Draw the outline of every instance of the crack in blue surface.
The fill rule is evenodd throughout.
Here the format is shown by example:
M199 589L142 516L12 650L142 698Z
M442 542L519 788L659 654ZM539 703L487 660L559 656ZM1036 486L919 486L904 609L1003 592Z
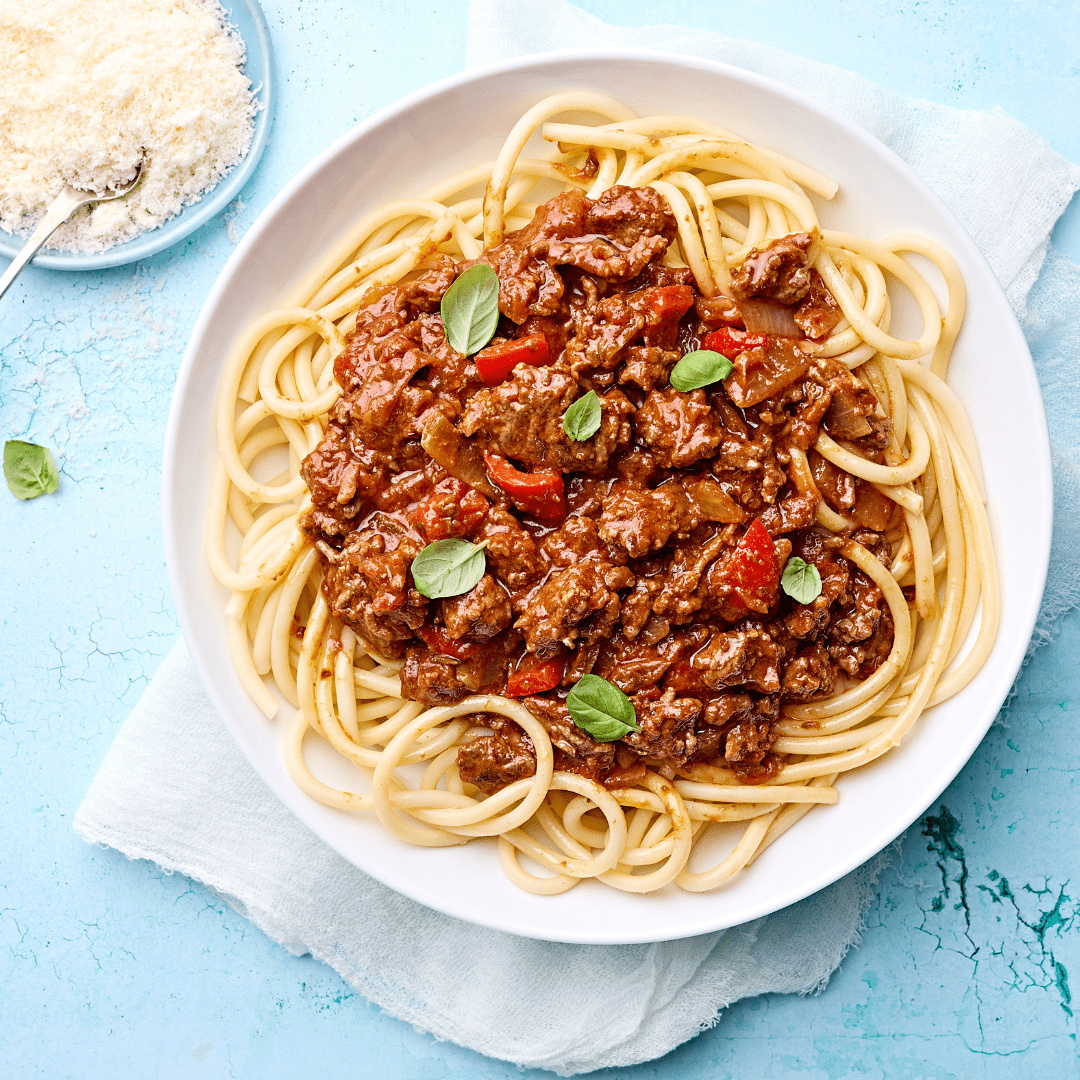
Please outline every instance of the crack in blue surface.
M1014 937L1016 944L1023 942L1029 946L1028 957L1006 956L1004 943L1000 948L977 944L972 932L972 913L968 895L970 875L965 851L957 836L963 831L960 819L942 802L938 815L928 814L922 821L921 834L928 839L927 850L934 855L941 879L941 889L931 900L926 916L949 913L945 902L952 897L952 886L956 887L956 901L950 909L961 914L963 921L962 935L972 947L970 952L958 951L973 963L972 978L975 995L979 996L979 957L984 948L1004 962L1013 975L1011 989L1023 993L1036 988L1056 995L1061 1009L1067 1017L1073 1018L1067 968L1050 947L1047 938L1052 931L1058 937L1077 929L1077 910L1072 898L1065 892L1068 880L1057 886L1051 886L1049 877L1041 885L1023 884L1020 891L1032 897L1036 906L1034 915L1026 915L1008 879L994 868L986 873L989 884L976 883L976 889L992 903L1010 909L1015 920ZM926 927L924 918L924 931L935 935L941 947L941 937Z

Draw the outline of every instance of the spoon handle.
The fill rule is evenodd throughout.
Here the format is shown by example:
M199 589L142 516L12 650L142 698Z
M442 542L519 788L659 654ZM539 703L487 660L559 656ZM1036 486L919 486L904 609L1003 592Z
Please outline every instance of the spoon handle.
M65 187L53 202L25 244L0 277L0 299L25 266L57 228L69 220L74 211L91 199L69 187Z

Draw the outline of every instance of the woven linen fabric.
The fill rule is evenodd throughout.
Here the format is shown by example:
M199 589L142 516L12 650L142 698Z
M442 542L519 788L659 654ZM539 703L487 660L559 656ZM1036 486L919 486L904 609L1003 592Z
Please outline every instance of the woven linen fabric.
M207 885L288 950L320 957L376 1005L426 1031L494 1057L567 1075L654 1059L715 1022L720 1010L740 998L768 992L809 992L822 986L857 936L882 860L878 857L815 896L776 914L724 932L668 943L626 946L559 945L491 931L441 915L387 889L343 860L288 813L247 764L206 697L182 641L173 650L118 735L76 817L75 828L87 839L185 874ZM903 99L854 75L755 44L674 27L622 28L608 26L559 0L473 0L469 34L469 64L558 48L645 47L733 62L777 79L829 103L888 143L936 189L979 242L1020 316L1034 353L1050 411L1058 495L1053 566L1035 643L1051 641L1056 621L1080 599L1078 573L1061 554L1080 540L1080 429L1076 373L1080 352L1080 269L1046 248L1051 228L1080 183L1080 173L1033 133L1001 113L974 113Z

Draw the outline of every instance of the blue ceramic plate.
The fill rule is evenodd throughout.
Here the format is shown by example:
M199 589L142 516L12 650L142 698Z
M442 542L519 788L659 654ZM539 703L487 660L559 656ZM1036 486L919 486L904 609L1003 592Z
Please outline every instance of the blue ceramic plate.
M271 39L264 15L257 0L222 0L228 21L235 26L246 45L245 73L251 81L261 107L256 115L252 142L245 158L200 200L186 207L159 227L105 251L90 253L61 253L43 250L32 261L33 266L61 270L98 270L140 260L161 251L187 236L222 211L239 193L256 168L268 139L273 117L273 60ZM0 255L10 259L21 249L26 239L0 230Z

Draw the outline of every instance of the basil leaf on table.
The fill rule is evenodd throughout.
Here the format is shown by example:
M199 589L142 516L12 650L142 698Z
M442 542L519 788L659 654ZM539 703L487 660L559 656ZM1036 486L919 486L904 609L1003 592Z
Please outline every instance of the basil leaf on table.
M494 270L485 264L477 264L458 277L443 296L440 309L446 338L453 349L465 355L472 355L485 346L494 335L498 321L499 280Z
M584 441L595 435L601 425L601 403L595 391L592 390L571 404L564 414L562 420L563 431L570 438L576 441Z
M624 737L628 732L641 730L636 721L636 712L628 697L610 682L594 674L584 674L566 697L566 705L575 724L599 742L612 742Z
M19 440L9 440L4 443L3 469L8 488L21 501L56 492L59 482L59 473L52 453L43 446Z
M731 360L712 350L697 350L682 357L672 370L669 379L670 385L679 391L685 392L725 380L731 374L734 365Z
M486 559L483 549L487 544L475 545L459 539L444 539L429 544L412 560L411 571L417 590L430 599L458 596L469 591L477 585L486 570Z
M785 566L781 579L781 586L784 592L798 602L804 604L812 603L822 592L822 583L819 570L813 565L796 556L789 559Z

